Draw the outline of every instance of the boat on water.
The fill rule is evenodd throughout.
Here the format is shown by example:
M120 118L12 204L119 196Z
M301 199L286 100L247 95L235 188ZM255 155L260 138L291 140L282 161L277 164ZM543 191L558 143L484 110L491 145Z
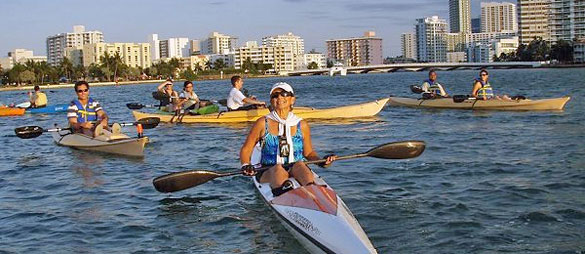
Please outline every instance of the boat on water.
M319 176L313 172L315 179L315 185L301 186L293 177L289 178L295 188L275 198L268 183L258 183L256 177L252 177L255 188L285 228L311 253L362 254L373 254L378 253L357 220L343 201L331 187ZM260 162L260 147L256 145L252 157L252 162L256 163Z
M24 114L25 113L25 109L23 108L2 107L0 107L0 117L3 116L20 116Z
M68 129L63 129L63 130L52 132L53 140L59 145L82 150L94 151L113 154L135 157L144 157L144 146L148 141L148 137L142 137L132 138L124 134L101 135L94 138L80 133L73 133Z
M310 107L295 107L293 112L300 117L306 119L323 119L346 118L368 117L378 114L389 100L389 98L385 98L370 102L325 109L317 109ZM223 112L201 115L186 115L181 118L180 122L185 123L225 123L248 122L254 121L263 116L267 115L269 111L266 107L259 109ZM174 114L165 112L149 113L137 111L132 111L136 120L148 117L159 117L161 122L166 122L177 121L178 117L173 117Z
M389 97L389 104L392 106L402 106L420 108L434 108L457 109L480 110L522 111L555 110L563 110L570 97L565 97L545 99L540 99L534 100L530 99L508 100L499 100L495 99L487 100L478 100L470 98L459 100L452 98L420 99L415 98L393 97Z
M53 105L48 105L44 107L40 108L27 108L25 112L25 113L36 114L50 114L66 112L69 106L68 104L57 104Z
M335 76L333 75L338 74L341 76L346 76L347 74L347 69L345 68L344 67L342 63L335 63L334 66L329 69L329 76Z

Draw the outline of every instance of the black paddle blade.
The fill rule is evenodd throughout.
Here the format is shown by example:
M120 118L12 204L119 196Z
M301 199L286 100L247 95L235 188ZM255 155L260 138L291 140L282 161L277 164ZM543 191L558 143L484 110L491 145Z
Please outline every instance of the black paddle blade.
M35 138L39 136L44 132L43 128L42 128L38 126L26 126L24 127L20 127L15 129L15 134L20 138L24 139L28 139Z
M411 85L410 88L413 93L419 94L424 92L424 90L423 89L416 85Z
M370 150L365 154L370 157L380 158L387 159L405 159L417 157L425 150L425 141L412 141L403 141L384 144L374 148Z
M126 106L130 109L141 109L145 106L143 104L135 103L127 103Z
M193 170L191 171L185 171L181 172L173 173L158 177L153 180L153 184L156 190L163 193L174 192L186 189L202 184L218 177L224 176L225 175L210 171L202 170Z
M137 121L135 124L141 124L144 130L145 129L151 129L156 127L160 122L160 118L156 117L145 117L147 118L142 118L138 120Z

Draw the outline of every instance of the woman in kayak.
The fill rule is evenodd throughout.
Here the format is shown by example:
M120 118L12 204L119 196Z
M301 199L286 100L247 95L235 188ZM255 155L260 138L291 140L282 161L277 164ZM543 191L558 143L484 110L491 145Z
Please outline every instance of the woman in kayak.
M89 136L96 136L101 134L101 132L94 135L94 129L109 129L108 124L108 117L102 108L99 102L89 97L89 84L85 81L79 81L75 83L74 88L78 98L72 101L67 111L67 116L70 126L74 132L82 133ZM120 127L117 123L115 129L119 132ZM95 128L99 126L101 128Z
M48 103L48 100L46 94L40 90L40 86L36 85L34 87L34 92L29 92L28 95L29 96L29 100L31 104L29 108L39 108L46 107Z
M270 92L270 100L273 110L267 115L258 119L252 127L240 152L240 158L244 175L251 176L257 174L251 163L251 156L255 146L259 141L262 147L261 152L261 165L273 167L256 176L261 183L270 183L273 194L277 196L293 188L292 183L287 179L292 176L303 186L314 183L314 177L309 167L302 161L306 159L313 160L321 159L313 149L311 139L309 124L291 112L296 99L292 87L285 82L275 83ZM324 157L328 160L319 166L324 167L329 166L336 158L335 154Z
M179 99L177 104L177 108L184 110L189 110L196 109L207 106L208 102L209 101L201 101L193 90L193 83L190 81L185 81L183 90L179 96Z
M502 100L511 100L510 96L504 95L502 97L496 96L494 95L493 90L489 82L488 77L489 79L487 70L483 69L481 69L479 78L475 79L472 91L471 96L481 100L497 99Z
M160 103L161 110L170 112L174 112L177 108L176 109L176 105L178 101L178 94L177 92L173 90L173 84L172 80L168 79L166 81L160 84L157 88L158 93L160 96L159 101L160 99L161 105Z

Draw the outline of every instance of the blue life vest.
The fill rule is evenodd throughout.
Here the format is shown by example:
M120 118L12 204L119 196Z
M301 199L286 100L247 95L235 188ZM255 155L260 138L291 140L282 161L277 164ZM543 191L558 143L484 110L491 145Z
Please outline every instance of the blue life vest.
M76 105L78 109L77 114L77 122L80 123L89 122L93 122L97 121L97 113L93 104L94 104L92 98L89 98L87 105L87 109L86 107L85 109L78 99L73 100L72 103Z
M432 80L428 79L424 81L429 84L429 88L428 88L430 93L433 93L438 95L442 95L441 90L439 86L435 81L430 81Z
M482 86L477 92L477 97L482 97L484 96L488 99L490 99L494 97L493 89L491 87L489 83L489 81L485 83L480 79L476 79L476 81L480 83Z
M274 135L268 132L268 123L266 119L265 128L265 134L263 138L263 144L261 152L261 165L275 165L276 161L277 153L280 148L279 145L279 136ZM294 161L300 161L304 160L303 149L303 138L301 130L301 126L300 121L297 126L297 130L295 134L292 138L293 145L294 151ZM283 157L285 163L291 163L288 161L288 157Z

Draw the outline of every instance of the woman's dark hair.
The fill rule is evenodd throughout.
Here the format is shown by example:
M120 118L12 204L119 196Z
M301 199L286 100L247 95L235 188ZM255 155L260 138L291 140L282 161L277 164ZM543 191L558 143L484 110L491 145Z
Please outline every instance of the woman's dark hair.
M184 84L184 89L188 86L186 85L193 84L191 81L185 81Z
M34 87L34 91L39 91L40 90L40 86L39 85L35 85Z
M78 81L74 84L74 88L77 92L77 89L79 86L84 85L89 89L89 85L87 81Z
M489 75L488 71L484 69L483 68L480 72L480 74L485 73L487 75Z

